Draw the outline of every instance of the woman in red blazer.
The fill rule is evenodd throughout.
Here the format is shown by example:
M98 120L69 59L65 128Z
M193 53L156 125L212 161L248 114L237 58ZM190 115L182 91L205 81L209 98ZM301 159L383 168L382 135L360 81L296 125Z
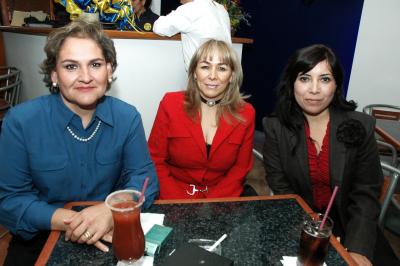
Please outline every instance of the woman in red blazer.
M167 93L161 101L148 143L151 156L155 164L160 184L160 199L208 198L240 196L243 191L243 185L246 175L252 167L253 163L252 155L255 112L253 107L244 101L244 97L239 91L243 77L241 65L234 50L224 42L215 40L209 40L200 47L192 58L188 73L188 85L186 91Z

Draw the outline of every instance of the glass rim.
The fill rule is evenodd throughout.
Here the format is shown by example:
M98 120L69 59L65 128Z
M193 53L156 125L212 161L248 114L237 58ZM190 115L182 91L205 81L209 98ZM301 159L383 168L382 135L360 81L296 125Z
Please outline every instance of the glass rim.
M143 198L141 202L137 202L137 204L133 207L124 208L120 208L114 207L109 204L109 200L115 195L121 193L129 193L138 194L140 198L141 193L140 191L132 189L125 189L123 190L118 190L113 192L106 197L105 202L106 206L113 211L120 212L127 212L132 211L141 207L145 201L145 196L143 196ZM123 202L127 202L125 201L120 201Z
M332 218L328 215L326 218L324 226L325 228L325 225L329 222L332 228L333 228L334 224L334 222ZM318 218L318 220L317 220L313 217L311 217L311 219L317 222L321 221L321 223L324 216L324 214L322 213L316 213Z
M324 214L318 213L313 213L316 215L307 215L303 220L303 222L302 231L309 235L312 235L313 237L322 238L330 237L331 236L333 232L334 222L331 217L328 216L322 229L319 229L320 223L322 222ZM313 228L312 233L305 229L306 227L306 223L308 228ZM328 234L329 236L326 235Z

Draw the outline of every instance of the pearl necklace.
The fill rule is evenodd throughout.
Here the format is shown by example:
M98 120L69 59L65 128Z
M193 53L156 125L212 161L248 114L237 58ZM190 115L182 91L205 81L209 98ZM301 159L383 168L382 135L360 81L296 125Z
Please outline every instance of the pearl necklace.
M67 128L67 129L72 136L77 140L81 142L85 142L89 141L95 136L97 132L100 127L101 123L101 120L99 120L97 125L95 129L89 137L85 138L78 137L72 130L68 125Z

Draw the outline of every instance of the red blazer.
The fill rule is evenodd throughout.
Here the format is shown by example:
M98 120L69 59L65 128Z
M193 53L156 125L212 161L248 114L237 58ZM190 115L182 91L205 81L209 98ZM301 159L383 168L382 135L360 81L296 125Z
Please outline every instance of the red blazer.
M184 92L172 92L165 95L160 104L157 114L148 142L150 153L156 167L160 185L160 199L210 198L239 196L242 192L246 174L250 171L253 165L253 158L252 153L253 143L255 112L251 104L246 103L240 112L245 122L240 122L233 118L230 119L231 125L222 117L212 143L209 158L207 158L206 145L200 123L192 120L184 111ZM197 192L192 195L187 194L193 192L193 187L189 185L195 185L196 189L205 190L207 185L207 192Z

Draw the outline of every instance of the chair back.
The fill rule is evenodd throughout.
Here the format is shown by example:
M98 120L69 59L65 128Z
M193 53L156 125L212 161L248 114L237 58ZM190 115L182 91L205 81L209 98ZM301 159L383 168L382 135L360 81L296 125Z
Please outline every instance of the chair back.
M398 106L383 104L371 104L369 105L368 105L363 108L363 112L370 115L376 117L374 118L380 119L391 120L400 121L400 107Z
M388 208L391 201L397 185L400 174L400 169L397 168L392 166L385 162L381 162L382 169L390 173L389 176L390 181L386 178L387 181L384 184L383 189L382 187L383 192L381 196L382 200L383 199L381 207L381 211L379 217L379 221L378 223L380 227L384 227L384 221L387 211Z
M263 163L264 162L262 153L260 153L256 148L252 148L252 152L255 159L253 169L246 177L248 182L249 183L255 187L261 187L263 188L258 190L264 193L259 193L259 195L266 195L270 196L274 195L273 192L269 186L267 181L266 178ZM257 169L261 171L258 172L253 170Z
M0 120L1 122L5 114L9 108L19 103L19 99L21 83L20 76L21 71L13 67L0 67Z
M389 151L390 155L390 156L387 161L391 166L396 167L398 166L398 155L397 151L394 146L384 141L380 140L376 140L379 149L381 147L385 148L385 150ZM380 153L381 159L382 161L382 154L380 149Z
M12 67L0 67L0 98L5 100L7 102L12 106L14 106L19 103L19 97L21 84L21 80L20 77L21 71L16 68Z
M396 167L397 167L398 163L397 150L390 144L380 140L377 140L377 144L379 149L380 149L380 153L381 161L385 162L391 166ZM380 203L383 204L386 195L390 185L391 177L386 175L386 171L384 171L384 181L381 189L381 193L379 199ZM381 148L382 147L389 151L391 155L389 158L386 158L386 150L383 155L382 153Z

